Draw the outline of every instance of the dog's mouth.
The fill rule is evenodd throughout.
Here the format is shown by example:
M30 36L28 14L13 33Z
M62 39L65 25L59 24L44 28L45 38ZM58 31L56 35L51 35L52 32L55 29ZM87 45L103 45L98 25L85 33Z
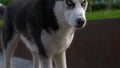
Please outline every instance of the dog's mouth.
M82 28L75 27L74 29L76 30L80 30L84 28L84 26L80 27Z
M84 23L83 24L77 25L76 28L82 28Z

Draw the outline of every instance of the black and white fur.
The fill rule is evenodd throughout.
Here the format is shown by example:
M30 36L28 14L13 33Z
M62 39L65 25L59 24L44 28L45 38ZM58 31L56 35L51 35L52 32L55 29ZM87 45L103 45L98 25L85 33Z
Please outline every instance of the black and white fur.
M12 62L11 60L14 53L15 49L17 46L17 42L20 40L22 40L30 51L32 55L33 59L33 68L53 68L52 65L53 67L52 61L56 62L55 63L56 68L67 68L66 59L66 50L69 46L73 38L75 29L82 28L85 26L86 22L85 12L87 7L87 0L15 0L15 1L11 3L5 7L4 18L4 22L2 28L2 41L4 52L5 64L5 68L13 68L12 66Z

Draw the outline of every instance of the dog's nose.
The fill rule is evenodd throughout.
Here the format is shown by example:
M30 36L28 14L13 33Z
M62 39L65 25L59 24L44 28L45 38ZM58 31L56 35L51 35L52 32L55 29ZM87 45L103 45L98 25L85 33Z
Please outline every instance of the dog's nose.
M85 21L84 19L79 18L76 20L77 24L77 28L80 28L84 25Z

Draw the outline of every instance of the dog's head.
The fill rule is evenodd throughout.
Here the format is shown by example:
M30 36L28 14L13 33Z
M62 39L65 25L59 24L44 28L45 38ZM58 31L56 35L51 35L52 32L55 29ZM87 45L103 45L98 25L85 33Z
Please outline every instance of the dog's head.
M86 1L88 0L56 0L54 11L56 15L59 22L62 22L63 20L69 25L76 28L81 28L85 26L86 22L86 15L85 17L88 2Z

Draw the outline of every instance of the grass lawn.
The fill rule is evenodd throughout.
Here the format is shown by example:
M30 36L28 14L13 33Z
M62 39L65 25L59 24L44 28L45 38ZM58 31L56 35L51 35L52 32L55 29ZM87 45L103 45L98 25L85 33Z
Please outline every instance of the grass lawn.
M0 27L2 24L2 20L0 18Z
M93 11L87 12L86 16L87 14L87 19L89 20L93 19L97 19L108 18L120 18L120 10L110 10L112 11L100 10L102 11L97 11L91 12Z

